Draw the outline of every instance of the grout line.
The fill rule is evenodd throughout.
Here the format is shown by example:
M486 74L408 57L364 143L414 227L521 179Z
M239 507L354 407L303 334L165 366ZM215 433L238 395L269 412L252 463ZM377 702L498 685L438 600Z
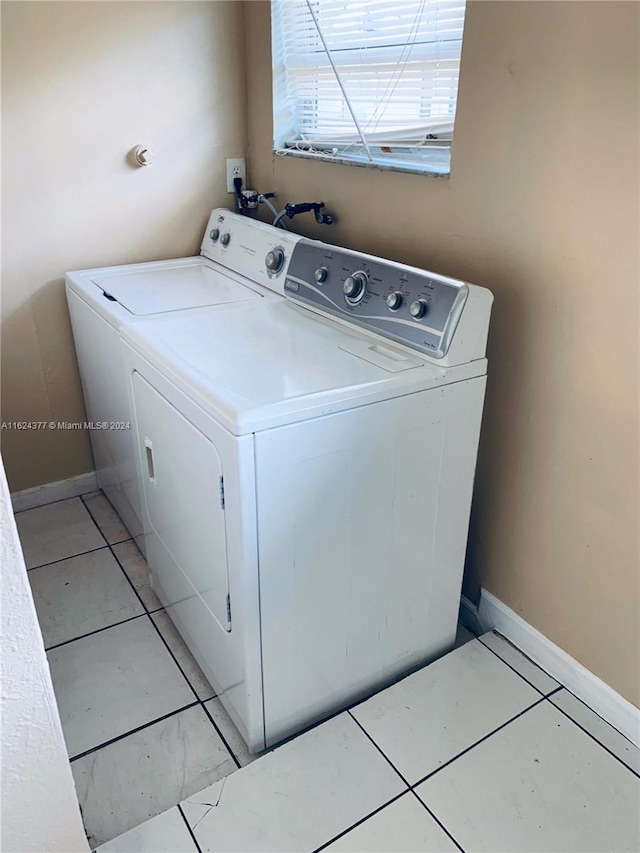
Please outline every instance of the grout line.
M198 853L202 853L201 849L198 843L194 833L181 807L180 802L176 806L185 823L185 824L198 852Z
M632 741L617 728L608 721L581 699L572 691L563 684L562 689L563 689L579 702L586 707L603 722L628 742L630 746L639 751L640 747ZM554 693L560 692L556 690Z
M82 496L80 496L81 503L84 508L90 519L97 529L105 542L108 546L110 544L107 539L101 528L92 514Z
M127 581L137 597L144 609L146 614L149 615L165 608L162 606L153 610L149 610L129 576L123 564L114 550L112 545L108 545L112 555L121 569ZM125 540L128 541L135 541L133 540ZM121 543L113 543L116 544L123 544ZM145 560L145 566L146 564L146 558ZM148 573L148 566L147 571Z
M124 544L128 542L135 542L134 538L132 537L127 537L129 538L119 540L115 542L108 542L109 547Z
M596 736L573 718L563 709L554 703L551 703L547 696L546 698L554 708L561 713L571 722L580 729L599 745L603 749L620 763L630 772L636 777L640 779L640 774L631 767L621 758L614 752L597 738ZM620 734L617 729L611 726L612 729ZM630 741L629 742L633 747L634 745Z
M241 769L242 766L239 760L230 746L222 732L216 723L212 714L211 714L206 706L204 701L201 701L202 708L212 724L232 758L237 766L237 769ZM217 698L216 696L211 698Z
M89 507L83 497L81 495L80 499L85 509L95 526L98 530L107 544L107 545L116 544L118 543L110 543L95 517L93 515ZM109 505L113 508L112 504L108 500L104 494L105 493L101 493L104 498L108 501ZM122 524L120 517L116 511L116 515L118 519ZM122 541L128 541L127 539Z
M134 616L86 633L65 641L53 645L45 648L45 651L48 652L77 641L111 629L135 620L149 614L144 612Z
M14 516L37 509L39 509L59 503L74 500L78 498L82 500L83 494L91 494L95 492L95 489L90 492L86 492L81 495L73 495L66 498L62 498L51 501L47 501L46 503L40 504L23 509L24 510L13 511Z
M410 783L398 769L366 730L349 710L347 713L380 753L409 789L411 788Z
M202 703L200 697L186 675L176 656L154 620L148 612L147 615L157 634L171 656L173 660L195 697L198 702Z
M153 725L168 719L182 712L190 709L198 705L198 702L192 702L173 711L159 717L102 743L77 755L70 757L69 761L73 762L87 756L113 744L131 735L139 732Z
M403 791L394 797L360 819L338 834L334 836L320 846L314 849L311 853L318 853L362 824L402 797L410 793L410 791Z
M506 644L516 651L527 661L534 667L538 669L549 678L559 684L561 683L553 676L518 647L505 636L495 629L491 629L478 636L477 639L487 648L495 654L497 654L508 665L507 661L503 658L492 648L483 641L482 637L489 633L494 634L506 642ZM517 674L521 674L519 670ZM521 676L527 680L525 676Z
M547 694L535 685L520 672L493 649L489 646L482 642L482 640L478 637L479 642L483 645L483 647L489 651L534 689L542 696L552 695L551 693L555 692L562 687L562 685ZM545 671L538 667L544 674L551 678ZM521 651L514 646L512 647L518 651ZM524 655L523 655L527 660L531 660ZM532 665L537 666L537 664L535 664L531 661Z
M445 762L411 785L412 789L418 786L447 767L474 748L531 710L535 707L546 701L546 696L541 696L540 698L523 710L503 723Z
M130 541L134 541L135 537L131 533L119 514L116 508L105 492L99 489L99 493L93 495L92 500L98 497L103 497L113 512L120 524L124 529L127 535L124 539L119 539L114 542L109 542L107 539L109 545L121 544ZM86 500L84 494L81 498L84 505L96 524L102 532L102 529L93 514ZM103 532L103 535L106 540L106 536Z
M411 792L421 805L445 833L461 853L466 853L462 847L452 834L420 797L415 790L411 789Z
M70 555L47 563L37 565L32 567L27 570L29 572L42 568L49 566L54 565L61 562L98 551L103 550L109 546L107 542L107 544L96 548L89 549L89 550Z
M213 698L217 698L215 694L206 700L202 700L190 681L166 639L155 622L151 617L151 614L147 614L161 640L164 644L197 700L216 731L233 760L239 770L242 766L223 734L215 722L214 718L205 705L205 702Z
M84 496L79 496L82 503L95 525L98 529L109 546L115 545L134 540L134 536L130 535L123 539L120 539L115 542L109 542L101 527L84 498ZM105 494L101 489L99 495L94 495L94 497L100 496L104 498L112 509L118 520L128 533L129 532L114 506Z

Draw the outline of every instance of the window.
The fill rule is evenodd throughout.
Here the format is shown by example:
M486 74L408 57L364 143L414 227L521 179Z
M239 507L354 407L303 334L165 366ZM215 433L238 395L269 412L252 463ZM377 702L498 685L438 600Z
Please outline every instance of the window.
M274 146L277 153L314 157L414 171L448 174L455 116L465 5L464 0L272 0Z

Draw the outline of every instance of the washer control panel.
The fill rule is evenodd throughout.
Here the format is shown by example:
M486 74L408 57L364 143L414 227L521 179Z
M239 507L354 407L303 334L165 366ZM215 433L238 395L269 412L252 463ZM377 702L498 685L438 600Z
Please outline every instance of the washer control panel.
M468 285L464 282L370 256L303 239L295 245L284 282L284 293L292 299L332 315L340 317L389 338L419 350L435 358L443 358L446 354L469 292Z

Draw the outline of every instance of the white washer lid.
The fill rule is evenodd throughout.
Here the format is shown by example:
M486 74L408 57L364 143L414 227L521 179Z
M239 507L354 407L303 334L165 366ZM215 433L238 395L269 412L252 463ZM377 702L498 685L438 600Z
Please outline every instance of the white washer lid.
M164 374L169 376L235 434L292 422L412 391L424 389L461 378L456 368L445 369L424 363L419 353L414 355L387 345L385 341L367 336L290 303L286 299L265 300L257 304L236 306L222 312L206 311L164 319L122 325L122 337ZM468 373L485 372L481 366L476 365Z
M235 281L204 263L197 261L190 265L178 264L157 269L123 273L116 271L99 275L91 279L92 283L113 298L133 315L142 316L235 302L251 299L261 298L261 294L242 284Z

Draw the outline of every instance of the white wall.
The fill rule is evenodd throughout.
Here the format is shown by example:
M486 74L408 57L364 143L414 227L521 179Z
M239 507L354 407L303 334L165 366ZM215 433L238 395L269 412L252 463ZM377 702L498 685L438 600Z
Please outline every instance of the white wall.
M1 794L0 849L5 853L48 852L72 853L89 850L83 828L46 656L15 524L4 468L0 460L0 497L1 633L1 717L0 748L2 781Z

